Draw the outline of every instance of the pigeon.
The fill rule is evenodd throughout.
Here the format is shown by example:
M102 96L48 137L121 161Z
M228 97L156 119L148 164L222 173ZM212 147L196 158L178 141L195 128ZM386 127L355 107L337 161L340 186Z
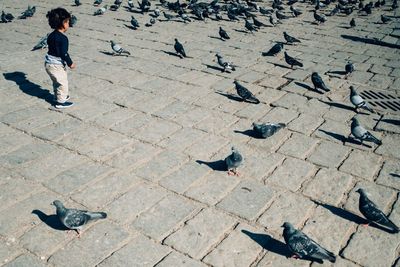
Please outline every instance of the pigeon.
M326 22L326 17L323 15L318 14L315 9L314 12L314 16L315 22L316 20L318 24Z
M34 14L36 10L36 7L34 6L32 7L28 6L28 8L23 12L22 12L20 17L18 18L23 19L25 19L29 17L32 17Z
M142 0L140 3L138 0L139 9L140 9L142 13L147 12L148 12L151 6L151 3L147 0Z
M74 2L76 6L80 6L81 4L80 0L75 0Z
M245 28L252 33L254 32L252 31L258 31L255 26L246 19L245 22Z
M389 17L382 14L381 16L381 20L383 24L387 24L386 23L391 21L392 19Z
M225 40L230 39L230 38L226 31L221 27L219 27L219 35L222 40Z
M117 11L119 9L120 5L121 4L115 4L111 5L109 9L112 11Z
M260 28L261 27L267 26L265 24L260 21L255 18L257 17L253 17L253 23L255 26Z
M262 55L265 56L274 56L278 54L283 48L283 43L277 42L279 43L277 43L273 46L272 47L268 52L263 52Z
M356 113L359 110L357 109L362 108L369 111L369 112L374 113L374 111L368 105L364 100L356 91L353 86L350 86L350 92L351 90L350 96L350 100L353 105L354 105Z
M290 10L295 18L296 17L297 17L301 15L302 13L300 10L296 9L292 6L290 6Z
M350 21L350 23L349 23L351 28L352 28L356 27L356 23L354 18L353 17Z
M156 23L156 20L153 18L151 18L149 22L145 24L146 27L150 27Z
M252 126L253 126L253 130L259 138L267 138L273 135L283 128L286 127L286 124L282 123L276 123L278 124L272 123L267 123L269 124L262 123L264 124L259 124L253 123Z
M163 14L166 20L167 18L168 21L174 18L174 15L169 14L165 12L163 12Z
M242 85L236 80L234 82L236 90L237 90L237 94L245 101L256 104L259 104L260 102L249 90Z
M225 61L221 55L217 54L216 55L218 64L222 67L223 67L223 72L227 72L226 71L230 73L231 71L235 71L236 70L234 65L232 63Z
M135 17L133 16L131 16L131 22L130 20L133 29L135 30L139 27L139 23Z
M269 17L269 21L272 26L276 26L277 24L281 24L281 22L279 20L275 19L271 16Z
M153 16L156 18L160 16L161 12L157 7L153 12Z
M394 10L398 8L398 5L397 0L393 0L391 7L392 10Z
M132 0L128 0L127 4L128 3L129 10L130 9L134 8L134 2Z
M119 45L113 41L111 39L110 44L111 42L111 46L114 52L118 55L120 55L125 54L130 55L130 52L126 51L128 50L125 50ZM114 53L113 55L115 55Z
M261 7L260 6L259 11L262 15L270 15L272 14L274 10L272 9L267 9L263 7Z
M362 126L360 124L358 120L354 117L352 118L351 129L351 133L354 137L356 139L360 140L361 144L365 141L372 142L378 145L381 145L382 143L381 141L374 136Z
M93 15L95 16L102 15L105 13L108 7L108 5L106 5L101 8L95 11Z
M388 228L394 233L398 233L399 231L399 227L398 227L380 210L374 202L369 199L365 190L361 188L359 188L356 192L360 194L359 203L359 209L360 211L369 222L373 222L384 226Z
M239 176L239 174L237 171L237 169L241 164L243 160L243 158L241 154L234 148L236 147L233 147L231 148L232 152L229 156L225 158L225 162L227 166L228 174L229 175L234 175Z
M45 49L47 46L48 48L47 39L49 35L48 33L47 35L41 38L37 44L33 47L31 51L33 51L41 49Z
M69 21L69 27L74 27L76 24L78 20L76 16L75 15L71 15L71 17Z
M93 4L95 6L99 6L102 2L102 0L95 0Z
M283 32L284 38L286 40L287 44L292 44L297 42L298 43L302 42L296 38L291 36L285 32Z
M75 230L78 234L78 237L80 237L80 231L83 225L87 224L89 221L107 218L107 214L103 212L91 212L82 210L65 208L61 201L56 200L52 203L56 208L56 212L57 216L62 224L67 228L71 230Z
M286 19L290 18L289 17L283 14L277 10L275 13L277 19L281 20Z
M188 15L184 13L182 9L178 11L179 16L183 21L184 23L191 22L191 20Z
M286 63L290 65L292 69L294 65L295 66L303 67L303 64L301 62L294 58L288 55L287 52L284 52L284 55Z
M323 264L323 260L328 260L333 263L336 261L336 256L331 252L327 250L310 238L305 234L301 231L294 228L292 224L286 222L281 226L284 228L283 232L283 236L286 243L289 249L294 255L295 258L309 259Z
M1 23L6 23L11 22L14 18L14 16L10 13L6 13L3 11L2 10L1 19Z
M354 66L352 62L350 60L345 66L345 78L347 78L353 71L354 73Z
M179 39L175 38L175 42L174 47L175 50L177 55L181 58L183 57L187 57L183 46L178 40Z
M314 86L314 88L317 92L318 89L321 89L327 92L331 91L330 90L325 84L321 77L320 76L317 72L313 72L311 76L311 80Z

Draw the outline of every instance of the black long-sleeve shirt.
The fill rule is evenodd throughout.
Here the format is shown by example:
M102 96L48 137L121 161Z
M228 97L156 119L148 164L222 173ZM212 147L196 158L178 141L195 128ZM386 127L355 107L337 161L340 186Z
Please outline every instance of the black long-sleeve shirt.
M73 63L68 53L68 49L69 43L67 36L57 30L56 30L49 34L49 35L47 39L48 49L48 54L52 56L59 57L70 67Z

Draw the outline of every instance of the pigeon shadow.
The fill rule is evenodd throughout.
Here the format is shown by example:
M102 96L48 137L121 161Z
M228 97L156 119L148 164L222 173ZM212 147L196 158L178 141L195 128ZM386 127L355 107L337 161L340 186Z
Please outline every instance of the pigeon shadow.
M244 33L248 34L249 32L244 30L234 29L233 30L237 32Z
M222 72L224 72L224 69L223 68L211 65L205 64L206 67L212 69Z
M237 101L239 102L243 102L243 99L237 96L230 94L228 94L220 92L216 92L216 93L226 97L231 100Z
M351 40L357 42L361 42L363 43L377 45L391 48L395 48L399 49L400 47L400 45L396 44L389 43L374 39L360 37L348 35L341 35L342 38Z
M115 53L107 51L99 51L99 52L109 56L112 56L117 55Z
M133 30L137 30L137 28L130 25L124 24L124 26L128 28Z
M53 229L61 231L63 231L70 230L64 226L60 221L60 220L57 215L53 214L51 215L47 215L41 211L39 210L33 210L32 213L33 214L37 215L40 220Z
M396 178L400 178L400 175L395 173L390 173L389 175Z
M335 74L342 75L346 75L346 72L345 71L337 70L339 71L333 70L335 71L328 71L324 73L327 74Z
M223 41L227 41L225 39L215 36L209 36L209 38L216 39Z
M382 119L381 121L385 122L386 123L392 124L398 126L400 126L400 120L390 119Z
M205 164L206 165L210 168L215 171L227 171L227 167L225 162L224 160L220 160L209 162L204 161L200 160L196 160L197 163L201 165Z
M50 104L54 104L54 98L53 94L50 93L49 90L44 89L40 86L30 81L26 78L27 74L22 72L16 71L15 72L3 73L4 78L7 80L13 81L18 85L20 90L26 94L32 96L45 100L46 102Z
M327 204L323 204L316 201L313 202L319 205L328 210L335 215L349 221L353 222L357 224L366 224L367 222L367 220L357 215L343 209Z
M324 94L318 90L316 90L312 87L304 83L299 82L295 82L295 84L308 90L311 91L321 94Z
M171 55L169 56L174 56L179 58L183 58L176 53L168 51L162 50L160 50L166 54Z
M350 106L345 105L340 103L333 102L321 101L324 103L330 106L343 109L351 111L355 111L353 110L355 109Z
M234 130L234 133L239 133L253 138L258 139L266 139L259 136L259 135L255 133L256 132L250 129L248 130L242 131Z
M262 248L282 256L287 257L291 257L292 254L288 248L286 244L274 238L269 235L256 233L253 233L244 229L240 231L249 237L254 241L259 244Z
M357 140L350 136L346 139L346 141L345 142L357 145L360 145L368 148L372 148L372 146L368 145Z
M277 63L271 63L274 65L278 67L279 67L288 69L295 70L289 66Z
M327 135L332 137L342 142L346 142L347 140L347 138L345 136L335 133L327 131L320 129L318 130L326 134Z

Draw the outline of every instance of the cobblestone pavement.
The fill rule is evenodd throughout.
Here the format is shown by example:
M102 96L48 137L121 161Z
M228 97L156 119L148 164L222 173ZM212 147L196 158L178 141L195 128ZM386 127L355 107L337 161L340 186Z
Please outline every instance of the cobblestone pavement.
M290 19L277 27L265 27L255 34L244 34L244 22L214 21L185 23L177 22L157 22L153 27L144 27L149 15L134 14L142 26L136 31L128 28L131 13L123 9L94 18L92 1L85 1L81 7L72 6L72 1L51 1L35 0L28 3L38 8L33 18L0 25L0 68L3 75L0 80L0 170L0 265L13 266L315 266L319 264L289 258L282 236L282 223L288 220L338 256L335 266L399 266L400 237L373 227L362 228L355 190L362 186L396 224L400 224L400 110L375 106L380 114L357 114L362 125L382 139L382 146L362 146L350 140L350 120L355 114L349 101L349 87L382 93L374 97L390 97L399 104L400 80L400 14L389 10L390 3L369 16L352 15L329 17L325 25L314 25L310 5L296 4L305 13L299 18ZM51 84L42 64L46 50L29 51L49 30L45 15L48 10L62 5L78 17L78 24L68 31L71 58L77 63L77 69L69 72L70 92L74 107L61 111L51 108ZM59 229L54 207L49 204L56 199L62 200L67 206L108 212L108 218L88 225L80 238ZM283 31L301 39L302 44L285 46L286 51L304 62L304 68L288 69L281 53L276 57L261 56L277 41L283 41ZM252 122L287 122L287 127L268 139L254 139L249 132ZM240 177L228 176L221 163L234 144L245 158ZM258 105L237 101L228 94L235 94L233 79L239 80L256 94L262 103ZM309 89L312 71L331 74L322 76L332 91L326 94L319 94ZM223 73L214 67L216 51L239 66L235 73ZM28 7L26 1L2 0L2 9L17 15ZM182 42L190 58L183 59L170 55L176 37ZM110 39L131 52L130 57L110 56ZM354 62L357 71L346 80L339 74L348 60ZM231 41L218 40L218 26L223 26L231 36ZM397 16L390 24L379 24L381 13ZM350 17L356 17L357 27L347 28Z

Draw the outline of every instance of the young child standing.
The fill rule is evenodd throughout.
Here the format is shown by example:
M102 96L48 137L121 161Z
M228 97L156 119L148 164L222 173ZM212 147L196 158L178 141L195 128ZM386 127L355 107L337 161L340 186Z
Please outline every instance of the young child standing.
M50 33L47 39L48 48L48 52L45 57L45 68L53 83L54 94L55 98L54 97L55 102L54 106L59 109L66 108L73 106L73 102L68 102L69 98L67 72L66 65L71 69L75 69L76 66L71 59L68 53L68 48L69 44L68 39L64 34L69 29L69 21L71 17L70 13L63 8L57 8L48 12L46 16L48 18L48 22L50 26L54 31Z

